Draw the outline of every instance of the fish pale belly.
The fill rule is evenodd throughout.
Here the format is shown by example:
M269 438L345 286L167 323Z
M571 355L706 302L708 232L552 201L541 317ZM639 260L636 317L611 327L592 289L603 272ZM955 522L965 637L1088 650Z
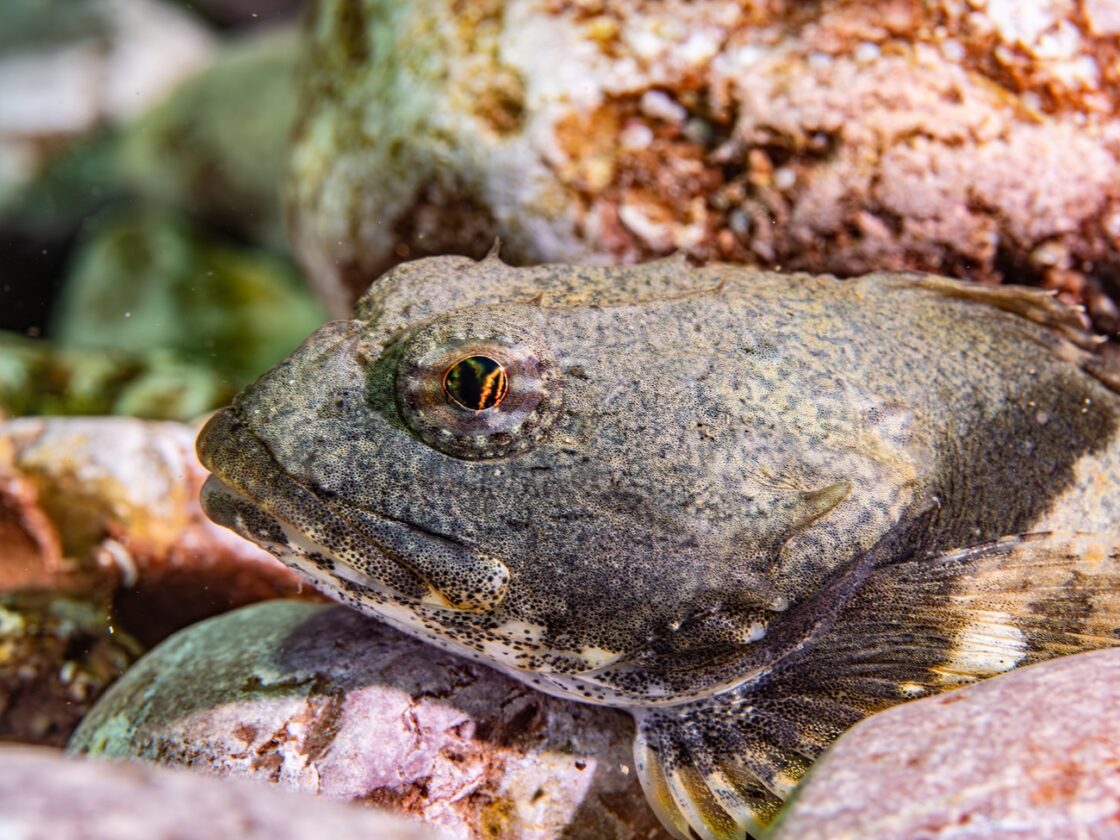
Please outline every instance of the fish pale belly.
M1030 530L1039 531L1120 532L1120 436L1114 436L1108 445L1100 450L1083 454L1074 465L1072 481Z

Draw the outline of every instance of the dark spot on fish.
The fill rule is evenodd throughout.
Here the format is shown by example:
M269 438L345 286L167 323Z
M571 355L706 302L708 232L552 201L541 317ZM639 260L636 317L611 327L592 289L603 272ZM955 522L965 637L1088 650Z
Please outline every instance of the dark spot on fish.
M938 516L935 544L931 548L942 549L994 540L1006 534L1026 532L1075 481L1074 468L1081 456L1106 448L1120 426L1120 418L1111 406L1092 397L1098 392L1092 380L1072 371L1067 375L1037 380L978 429L959 429L954 440L945 442L946 449L959 449L958 456L947 461L950 470L934 493L947 501ZM1026 439L1034 443L1030 458L1008 457L1007 452L1017 451ZM1043 424L1036 419L1040 412L1047 414L1050 420Z

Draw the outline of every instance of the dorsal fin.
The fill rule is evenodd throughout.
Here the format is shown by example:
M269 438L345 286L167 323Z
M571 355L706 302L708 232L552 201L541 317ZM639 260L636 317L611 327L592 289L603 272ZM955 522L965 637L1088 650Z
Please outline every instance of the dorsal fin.
M496 236L491 246L486 254L483 258L484 261L488 261L492 260L501 261L500 251L501 253L502 241L500 236Z
M876 273L868 277L894 287L906 285L918 287L949 298L980 303L1011 313L1058 332L1082 349L1092 350L1105 340L1091 334L1083 308L1067 304L1058 299L1055 291L1015 285L988 285L933 275Z
M1120 358L1110 358L1098 352L1107 339L1093 334L1083 308L1063 303L1054 291L1014 285L987 285L933 275L877 273L865 276L864 280L890 288L918 288L949 298L982 304L1019 316L1048 330L1065 341L1070 360L1113 391L1120 392Z

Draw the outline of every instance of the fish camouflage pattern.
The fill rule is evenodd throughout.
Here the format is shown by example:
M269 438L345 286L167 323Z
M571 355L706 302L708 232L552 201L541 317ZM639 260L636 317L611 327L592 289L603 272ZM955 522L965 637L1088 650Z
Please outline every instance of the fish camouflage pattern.
M212 475L202 494L207 514L267 549L336 599L433 643L485 661L548 693L626 709L637 719L636 761L648 799L669 831L679 837L736 838L762 831L815 758L844 730L876 711L1055 656L1120 644L1120 397L1077 313L1038 289L980 286L932 276L880 273L849 280L715 265L696 269L677 259L630 267L506 266L494 253L482 261L438 257L401 265L372 285L349 320L328 323L207 423L197 446Z

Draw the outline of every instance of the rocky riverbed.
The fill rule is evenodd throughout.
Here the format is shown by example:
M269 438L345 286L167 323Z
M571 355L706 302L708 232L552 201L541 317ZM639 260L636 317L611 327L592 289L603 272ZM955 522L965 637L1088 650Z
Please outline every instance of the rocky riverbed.
M928 270L982 282L1038 284L1086 308L1086 322L1113 340L1120 330L1120 4L1114 0L875 2L449 2L243 0L12 0L0 41L0 531L0 836L18 838L242 837L529 838L667 838L637 782L628 715L560 700L331 604L262 551L208 522L196 501L206 474L192 450L199 423L395 263L429 254L483 255L499 236L508 261L633 262L664 255L852 275L876 269ZM1120 837L1119 652L1102 652L1048 662L881 713L844 735L806 777L769 835L773 838Z

